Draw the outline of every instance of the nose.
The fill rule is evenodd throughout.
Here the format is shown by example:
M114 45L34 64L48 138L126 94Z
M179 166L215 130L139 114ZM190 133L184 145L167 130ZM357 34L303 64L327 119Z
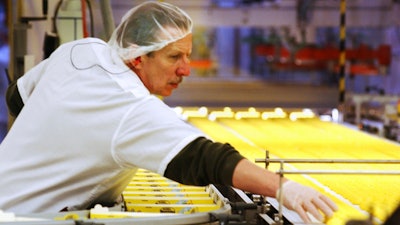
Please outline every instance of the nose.
M176 72L178 76L189 76L190 74L190 59L186 57L182 60L182 61L181 65L178 68Z

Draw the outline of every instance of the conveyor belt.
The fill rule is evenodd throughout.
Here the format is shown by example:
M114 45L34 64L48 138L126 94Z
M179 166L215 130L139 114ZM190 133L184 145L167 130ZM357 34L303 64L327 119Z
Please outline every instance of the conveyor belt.
M242 154L251 159L261 158L265 157L265 150L269 150L272 157L287 158L304 158L319 159L328 158L361 159L400 159L400 146L396 143L391 142L333 122L325 122L318 119L302 119L294 121L287 119L275 119L263 120L259 118L247 118L239 120L232 118L220 118L215 121L211 121L206 118L190 118L189 122L204 131L212 138L217 141L229 142L240 150ZM397 206L400 202L400 180L398 176L384 175L303 175L288 175L286 176L304 184L312 186L334 199L340 209L327 224L342 224L351 219L365 219L369 217L364 213L372 213L379 221L384 221ZM363 170L400 170L399 164L387 165L377 165L307 164L291 164L289 169L317 169L321 170L325 169L334 170L346 169ZM277 170L276 166L271 165L270 170Z

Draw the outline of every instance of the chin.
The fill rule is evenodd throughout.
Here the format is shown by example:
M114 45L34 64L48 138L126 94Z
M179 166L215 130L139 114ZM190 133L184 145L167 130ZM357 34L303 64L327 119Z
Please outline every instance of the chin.
M173 92L170 92L166 94L162 94L161 96L166 97L170 96L172 93Z
M172 91L168 91L160 93L159 93L156 95L163 97L167 97L171 95L172 93Z

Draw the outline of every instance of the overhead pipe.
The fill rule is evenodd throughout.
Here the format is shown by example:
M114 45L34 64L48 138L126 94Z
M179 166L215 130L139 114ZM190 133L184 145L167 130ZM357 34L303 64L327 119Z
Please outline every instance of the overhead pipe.
M81 0L81 6L82 22L82 29L83 37L85 38L89 36L87 28L86 17L86 0Z
M115 28L115 25L111 7L111 4L109 0L101 0L100 3L101 12L103 16L104 29L105 33L105 39L108 40L111 36Z

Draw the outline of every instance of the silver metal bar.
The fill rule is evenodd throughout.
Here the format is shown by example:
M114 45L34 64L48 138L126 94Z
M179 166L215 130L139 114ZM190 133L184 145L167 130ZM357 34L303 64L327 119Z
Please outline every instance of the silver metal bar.
M337 170L284 170L284 163L294 163L292 164L301 163L336 163L341 164L345 163L358 164L400 164L400 160L390 159L273 159L269 158L269 151L266 151L266 159L255 159L255 163L265 163L267 170L270 163L280 163L280 169L276 173L280 175L279 188L279 195L276 197L279 203L278 210L278 221L282 221L282 216L283 199L282 190L283 182L283 178L285 174L337 174L360 175L400 175L400 170L395 171L395 170Z
M112 11L111 4L110 0L100 0L100 4L101 12L103 16L103 21L106 39L107 40L111 37L112 33L113 32L115 28L114 19Z
M281 174L344 174L363 175L400 175L400 170L398 171L393 171L373 170L285 170L281 169L281 170L276 171L276 173Z
M269 159L255 159L256 164L257 163L279 163L283 162L286 163L352 163L371 164L400 164L400 160L382 159L384 160L368 159L273 159L267 158Z
M279 186L279 197L278 195L279 202L279 206L278 215L279 223L283 225L283 192L283 187L282 189L283 184L283 180L284 174L282 173L280 173ZM284 164L282 161L280 164L280 170L283 171L284 171Z

